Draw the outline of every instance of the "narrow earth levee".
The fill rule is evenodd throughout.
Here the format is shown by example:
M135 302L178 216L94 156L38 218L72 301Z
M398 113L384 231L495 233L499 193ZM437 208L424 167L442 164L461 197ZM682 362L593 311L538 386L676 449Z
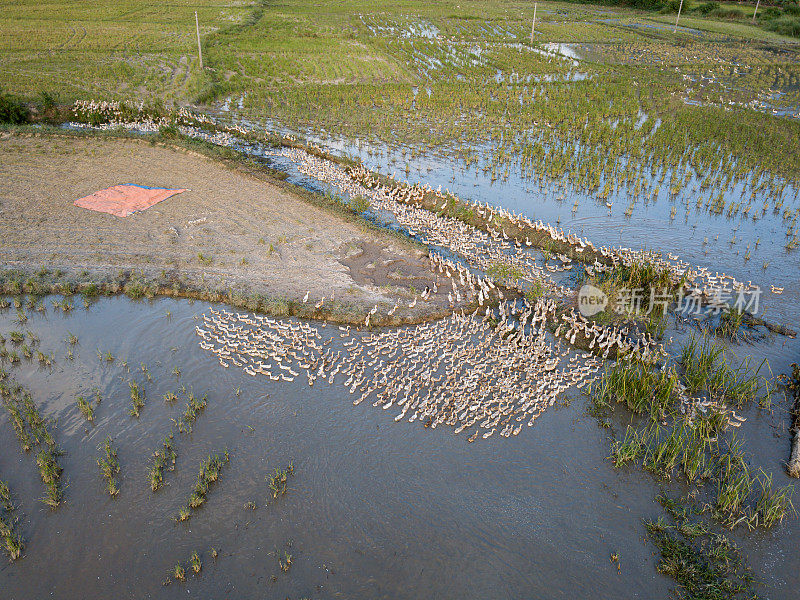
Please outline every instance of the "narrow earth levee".
M135 296L168 295L227 301L239 306L280 314L321 318L359 324L377 303L382 307L370 320L375 324L412 323L442 316L450 311L446 287L418 302L413 301L426 287L432 288L440 275L432 271L424 249L370 225L358 216L320 206L307 192L231 161L223 162L184 149L136 140L4 133L0 138L0 266L4 271L0 287L7 291L108 293L125 292ZM73 201L103 188L126 183L189 190L125 218L76 207Z

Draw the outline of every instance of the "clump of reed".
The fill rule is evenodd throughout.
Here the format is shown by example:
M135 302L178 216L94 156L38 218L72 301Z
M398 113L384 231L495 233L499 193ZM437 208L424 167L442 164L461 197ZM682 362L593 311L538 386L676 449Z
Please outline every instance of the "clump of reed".
M19 519L14 515L16 508L12 501L9 486L4 482L0 480L0 537L3 541L4 550L11 561L17 560L21 555L24 548L24 541L22 537L18 532Z
M97 461L102 476L106 482L106 489L110 496L116 496L119 492L119 484L116 476L121 472L116 449L114 448L112 439L108 436L103 443L98 449L103 452L103 456L99 457Z
M141 410L145 405L146 399L144 389L134 380L129 383L131 398L131 408L128 413L133 417L139 418Z
M272 499L277 499L277 497L286 494L288 487L288 477L295 474L293 464L291 461L285 469L277 468L271 473L266 476L267 481L272 495Z
M192 511L198 509L206 502L207 496L211 488L219 479L223 466L229 462L229 455L227 449L221 458L218 454L209 456L206 460L201 461L201 466L194 489L188 500L187 505L181 508L175 520L181 522L187 520L191 517Z
M151 462L148 472L148 477L152 492L157 491L163 484L165 471L174 471L177 457L177 453L174 448L174 436L171 431L165 438L159 448L152 453Z

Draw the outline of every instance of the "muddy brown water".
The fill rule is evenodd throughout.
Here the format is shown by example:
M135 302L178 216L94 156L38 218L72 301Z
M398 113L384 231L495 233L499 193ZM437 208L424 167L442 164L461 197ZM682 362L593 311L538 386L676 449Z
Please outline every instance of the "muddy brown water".
M609 434L585 413L586 400L579 396L567 406L554 406L517 437L480 440L471 444L448 428L427 429L418 423L394 423L394 413L364 403L354 407L347 389L338 384L273 381L251 377L235 367L225 369L197 343L194 317L208 309L206 304L163 299L143 303L112 297L65 315L47 299L47 314L32 313L24 328L40 336L42 351L56 350L56 364L46 369L24 361L11 369L12 376L30 390L45 415L57 421L53 435L66 453L60 460L68 484L65 503L53 512L37 499L44 495L33 456L22 454L5 410L0 415L0 478L8 482L17 501L27 544L23 559L0 566L0 596L11 599L44 598L310 597L387 598L450 597L475 598L666 598L674 582L656 573L654 547L645 538L641 520L663 514L654 499L661 485L641 471L616 471L607 460ZM771 598L795 598L800 557L795 544L800 527L796 519L765 533L733 536L742 541ZM148 458L181 413L183 401L167 406L161 395L182 385L209 396L208 406L190 435L176 435L177 470L167 474L165 488L152 494L146 479ZM780 418L753 409L743 431L747 447L783 481L778 464L785 458L788 442ZM228 448L232 460L206 502L186 524L171 520L191 492L202 457ZM119 497L106 497L95 460L106 435L114 439L122 469ZM296 470L285 496L268 503L267 473L292 461ZM168 570L179 561L185 565L195 549L203 555L202 575L163 587ZM97 387L103 396L93 425L86 423L75 405L75 397ZM129 377L143 383L148 401L139 420L129 417ZM0 313L0 332L20 329L13 309ZM73 361L65 359L68 331L80 337ZM294 556L290 572L281 572L278 561L284 549ZM110 365L98 359L97 349L117 357ZM609 558L614 552L620 555L622 575ZM620 410L613 426L624 429L625 417ZM335 326L321 331L339 339ZM220 549L216 561L209 554L211 546ZM255 512L244 507L250 500L258 505ZM140 370L144 362L153 382Z

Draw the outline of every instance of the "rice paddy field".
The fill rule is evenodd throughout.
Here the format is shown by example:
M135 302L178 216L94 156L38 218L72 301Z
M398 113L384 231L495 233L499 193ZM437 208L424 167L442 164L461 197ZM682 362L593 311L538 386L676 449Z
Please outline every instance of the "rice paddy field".
M645 11L611 3L535 2L524 1L327 1L21 2L0 2L0 154L20 151L0 169L0 241L0 593L1 598L251 598L797 598L800 581L796 479L800 473L800 230L800 45L797 3L754 4L684 2L680 18L670 2ZM92 239L106 249L129 218L138 262L122 264L83 247L77 210L54 192L46 210L14 214L38 174L53 191L68 180L75 190L134 153L156 157L163 185L192 189L127 218L93 213ZM230 229L193 197L246 178L248 194L235 209L219 202ZM220 163L190 177L178 168L178 152ZM81 148L71 171L63 148ZM36 250L37 232L47 230L46 250ZM350 245L337 243L333 231L348 231ZM247 289L257 279L269 298Z

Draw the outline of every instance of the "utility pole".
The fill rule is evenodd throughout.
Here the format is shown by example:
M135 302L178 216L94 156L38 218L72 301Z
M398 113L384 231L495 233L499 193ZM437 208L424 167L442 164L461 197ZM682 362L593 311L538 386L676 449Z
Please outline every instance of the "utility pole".
M534 40L535 25L536 19L536 13L537 3L534 3L534 9L532 25L531 38L531 44L533 44Z
M197 11L195 11L196 27L197 40L198 46L198 50L200 66L201 70L203 69L203 64L202 51L200 35L199 28L199 21Z
M682 10L683 0L680 1L679 9L674 28L673 33L676 34L677 32L678 23L680 16Z
M760 0L757 0L757 2L752 20L755 25L757 12L760 2Z

